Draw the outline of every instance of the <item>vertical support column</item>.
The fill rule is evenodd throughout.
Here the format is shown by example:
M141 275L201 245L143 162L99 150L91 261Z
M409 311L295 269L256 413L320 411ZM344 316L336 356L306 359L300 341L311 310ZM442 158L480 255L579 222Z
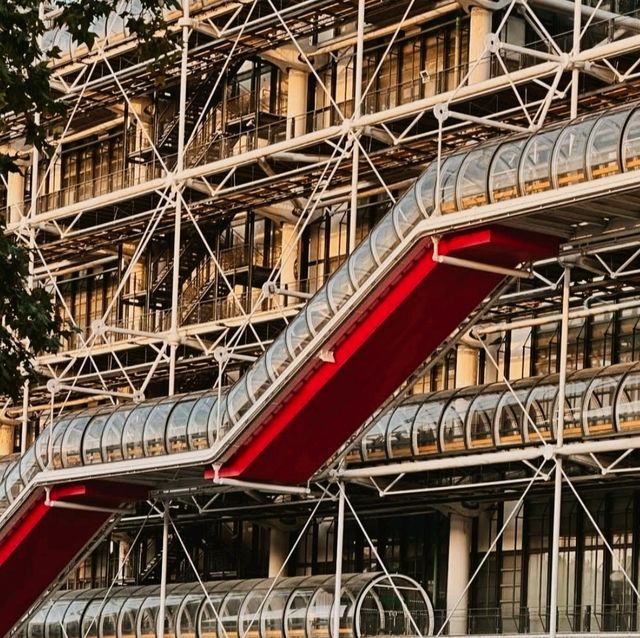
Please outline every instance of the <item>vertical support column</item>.
M581 16L581 0L574 0L573 33L572 53L574 56L578 54L580 50ZM578 113L579 84L580 78L580 72L575 66L572 70L571 93L571 103L570 114L572 119L577 117Z
M163 525L162 550L161 573L160 596L157 620L157 628L156 630L157 638L163 638L165 629L166 601L167 571L168 545L168 538L170 519L170 503L166 502L164 506Z
M306 130L307 95L308 89L308 73L297 69L290 69L288 73L288 85L287 112L289 120L287 131L287 139L294 138L304 134Z
M25 178L21 173L15 172L10 172L7 176L7 225L19 223L23 213L24 190L25 184Z
M179 317L179 304L181 229L182 203L181 196L181 183L174 185L176 200L175 209L172 283L172 299L170 333L170 361L168 394L172 396L175 392L175 375L177 355L177 350L179 343L178 331ZM178 136L178 144L175 175L180 178L184 168L184 156L187 83L188 71L188 47L190 32L189 22L190 12L189 0L182 0L182 46Z
M485 51L486 45L486 38L492 31L492 11L476 6L472 6L470 10L469 53L469 65L470 69L474 65L476 61L481 60L470 74L469 79L470 84L483 81L489 79L490 75L490 60L488 52Z
M281 233L281 249L283 258L280 277L282 287L294 287L296 280L296 265L298 258L297 232L295 226L286 222L282 224ZM287 305L287 300L285 297L281 303Z
M271 527L269 541L269 557L268 574L269 578L274 578L279 575L284 566L289 548L289 537L288 533L275 527Z
M14 431L14 427L10 425L0 425L0 457L8 455L13 453Z
M554 497L551 564L549 638L555 638L557 634L558 616L557 610L558 604L559 545L560 541L562 485L562 457L555 456ZM568 337L570 287L570 269L565 266L562 305L561 342L560 355L560 372L558 396L558 429L556 437L558 447L563 446L563 437L565 413L565 407Z
M457 346L456 353L456 387L475 385L477 381L478 353L476 349L462 343Z
M455 609L449 622L448 633L452 635L463 635L467 633L468 592L463 593L469 581L470 573L471 533L471 519L453 512L450 516L449 547L447 577L447 616Z
M338 510L338 514L336 526L336 543L335 562L336 566L333 613L331 621L332 623L332 630L331 634L332 638L338 638L340 634L339 632L340 626L340 609L342 582L342 564L343 556L344 534L345 497L344 486L342 483L338 483L339 491Z
M364 36L365 10L365 0L358 0L357 37L354 82L354 106L352 118L355 123L359 120L361 113L363 66ZM358 199L358 193L360 150L357 139L358 134L353 128L350 133L353 146L352 157L352 174L349 231L349 254L353 252L356 246L356 234Z

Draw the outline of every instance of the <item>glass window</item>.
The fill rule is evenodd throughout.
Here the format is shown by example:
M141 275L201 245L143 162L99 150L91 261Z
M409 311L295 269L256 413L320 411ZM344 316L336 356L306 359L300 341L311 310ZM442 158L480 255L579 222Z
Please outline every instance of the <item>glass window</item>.
M176 397L168 397L155 405L148 415L145 422L143 433L143 448L145 456L152 456L165 455L167 452L165 442L165 437L168 417L176 402Z
M551 180L551 160L554 144L562 129L542 132L534 135L530 138L522 154L519 172L522 194L527 195L548 190L552 187Z
M582 420L583 398L590 383L594 375L593 371L589 370L584 370L568 375L565 390L564 426L563 433L564 437L578 437L582 435ZM553 408L553 415L554 431L558 432L558 413L559 411L558 400L557 396Z
M527 413L530 420L527 421L528 431L528 440L534 443L540 443L542 439L547 440L553 436L552 425L555 421L553 414L558 388L558 376L556 373L532 389L527 401Z
M422 209L423 214L426 216L432 215L435 202L435 191L437 171L437 162L432 162L418 179L415 187L416 191L417 202Z
M82 465L81 446L85 429L89 421L93 417L94 412L83 412L72 419L65 431L61 441L61 458L63 467L72 467ZM54 464L56 460L55 449L56 446L54 441Z
M466 154L450 156L442 163L440 178L440 210L443 215L457 210L456 197L456 184L458 177L458 171L466 155Z
M640 429L640 371L634 367L624 378L621 383L618 393L615 409L617 429L622 432L630 430L636 430Z
M146 421L155 406L159 401L143 403L136 406L131 410L123 428L122 439L122 446L124 458L129 459L141 458L144 456L143 437L144 429Z
M466 157L460 168L456 190L457 204L459 211L489 203L488 190L488 177L490 164L497 147L494 145L484 146L470 152Z
M210 416L217 401L217 394L215 391L210 392L198 399L189 416L187 431L187 438L189 450L194 450L203 449L209 446L210 440L209 436L210 424Z
M596 179L620 172L620 142L622 134L622 129L629 113L625 110L606 114L600 117L595 124L589 140L588 151L588 166L591 179Z
M442 417L440 429L440 440L442 451L456 451L465 449L465 425L468 409L473 397L468 394L469 393L461 390L462 394L455 396L449 401Z
M109 419L114 409L113 405L103 409L93 415L85 430L84 438L82 442L82 461L85 465L104 462L102 454L102 439L106 423Z
M489 190L491 201L496 202L517 197L519 194L518 167L521 155L526 139L522 139L513 141L506 142L499 147L495 154L490 168L489 177Z
M387 437L388 451L391 458L399 458L411 456L414 453L412 445L412 425L421 403L414 402L402 404L395 409L390 418Z
M528 429L523 428L523 424L525 420L526 401L532 385L529 379L517 381L511 384L514 392L507 389L499 400L496 410L495 420L499 445L516 445L528 440Z
M488 447L494 445L494 421L498 402L503 394L505 386L501 384L485 388L478 394L472 402L468 412L467 420L468 440L472 448Z
M381 222L376 225L371 234L371 248L378 262L381 263L389 256L398 245L400 240L391 215L387 215ZM342 288L352 287L350 282L336 282L333 286L338 294ZM331 300L334 293L331 284L332 279L330 283L329 299ZM352 293L344 294L346 299Z
M622 376L622 370L627 371L629 366L625 364L624 366L615 366L607 368L592 380L585 394L583 406L583 426L585 433L589 436L615 432L613 415L616 391ZM616 373L617 369L621 371Z
M438 432L440 420L449 398L452 394L449 390L445 392L433 395L424 402L418 411L415 418L413 426L413 431L414 447L419 455L432 454L438 452L438 441L439 437Z
M173 408L169 416L166 429L166 442L169 454L179 453L189 449L187 434L190 415L200 396L191 396L177 402Z
M625 127L622 145L622 158L625 171L631 171L640 168L640 109L636 109L630 117Z
M121 461L124 457L123 453L122 438L125 424L134 407L130 404L121 407L113 412L107 421L102 438L102 455L105 462Z
M555 146L554 157L554 182L557 188L581 182L587 180L586 169L586 158L587 140L596 120L592 118L587 119L570 125L563 129Z
M364 437L363 451L365 461L372 461L386 459L386 436L387 426L390 420L391 412L387 412L378 418L373 426L368 429Z
M393 210L393 214L395 221L396 230L404 236L411 232L417 223L424 218L416 200L415 190L412 186L404 195L401 200L397 202Z

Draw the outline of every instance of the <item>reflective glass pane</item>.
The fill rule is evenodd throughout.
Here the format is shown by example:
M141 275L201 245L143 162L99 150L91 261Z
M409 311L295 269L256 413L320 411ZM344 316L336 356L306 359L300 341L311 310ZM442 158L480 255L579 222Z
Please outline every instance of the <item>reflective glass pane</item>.
M432 454L438 452L438 430L441 417L449 397L452 393L448 392L443 395L442 393L435 395L424 402L418 411L415 418L413 428L414 445L418 454L422 455L427 454Z
M144 429L146 421L157 402L143 403L135 406L131 411L124 425L122 437L122 447L125 459L143 458L144 454L143 439Z
M554 156L554 178L557 186L562 187L587 180L586 167L587 141L596 118L590 118L565 127L559 137L555 147Z
M520 444L527 439L523 435L523 423L525 422L526 402L532 384L529 380L523 381L512 383L513 392L507 389L499 400L496 411L495 420L497 428L498 442L499 445L509 445Z
M166 431L166 442L169 454L179 453L189 449L187 433L190 415L199 397L191 397L180 401L175 405L169 416Z
M410 233L418 222L424 218L416 200L415 188L411 187L404 195L400 201L395 204L393 211L393 215L395 218L395 227L401 233L403 237Z
M412 443L412 430L413 422L417 412L420 407L421 403L412 403L408 404L402 404L394 410L390 418L387 437L388 449L392 458L399 458L411 456L413 454Z
M547 131L536 134L530 138L523 152L520 167L520 182L523 195L527 195L548 190L552 187L551 180L551 161L554 144L562 129L556 129L551 131Z
M531 420L527 422L529 440L534 443L540 443L542 439L548 439L553 436L552 429L552 425L554 422L553 413L558 387L557 375L553 375L548 381L543 382L532 389L527 401L527 411L528 415Z
M302 350L309 344L312 339L313 335L309 328L304 311L301 311L294 319L285 330L285 336L289 351L295 356L299 355Z
M591 179L596 179L620 172L620 142L622 134L622 129L628 116L628 111L619 111L601 116L597 121L591 133L588 149L588 164Z
M145 456L153 456L164 455L167 453L165 441L165 437L168 417L176 402L175 398L171 397L161 401L152 408L145 422L143 433L143 448Z
M291 356L286 345L284 331L278 337L272 344L265 354L270 373L275 378L279 377L287 368L291 360Z
M83 413L74 418L66 429L61 444L61 457L63 467L73 467L82 465L81 445L85 429L90 420L93 416L93 413ZM56 457L54 452L54 462Z
M497 150L490 168L489 179L489 189L491 201L496 202L517 197L519 193L518 168L522 150L527 139L521 139L502 144Z
M20 462L20 474L23 482L26 486L41 470L36 458L35 446L31 446L27 451L24 456L21 457Z
M332 317L333 313L329 304L327 295L328 293L326 285L307 303L306 312L307 321L313 333L317 334Z
M114 408L110 406L109 408L100 411L93 416L85 429L85 433L82 443L82 460L85 465L104 462L102 455L102 439L106 423L109 419L112 413Z
M130 405L126 405L117 409L109 418L105 426L102 438L102 454L105 462L111 462L120 461L124 459L122 443L122 438L125 424L134 406Z
M440 179L441 194L440 205L440 209L442 214L453 212L457 210L456 193L456 185L458 177L458 170L467 154L449 156L442 164Z
M418 179L416 186L416 193L418 201L428 216L433 212L433 210L435 203L435 191L437 172L437 162L432 162Z
M188 446L190 450L194 450L203 449L209 446L209 438L210 416L211 412L217 401L215 390L210 392L198 399L189 416L187 430Z
M465 449L465 422L468 408L471 402L471 397L465 396L457 396L450 400L443 414L440 431L440 438L443 451L453 451Z
M618 430L622 432L632 430L636 430L640 429L640 371L634 369L625 376L620 386L616 403L616 421Z
M609 374L605 372L595 378L591 383L586 393L583 408L583 419L585 432L589 435L595 435L614 432L614 405L617 388L622 376L618 374Z
M400 242L400 240L394 225L393 220L391 215L387 215L376 226L371 233L371 248L377 260L381 263L390 255ZM341 283L342 286L346 286L347 282ZM348 298L349 294L344 298Z
M640 166L640 110L636 109L629 118L625 127L622 145L622 154L624 170L627 171L637 170Z
M368 429L364 437L364 444L363 448L365 461L381 460L386 458L386 435L387 427L391 414L387 412L377 419L376 423Z
M359 288L363 286L368 280L371 275L377 268L376 260L374 259L369 241L365 239L354 252L346 262L352 282Z
M483 205L489 203L488 190L488 177L490 165L497 147L493 145L479 148L470 152L464 160L459 172L456 194L458 209L462 210Z
M483 389L474 399L469 409L468 418L468 438L470 443L473 448L489 447L494 445L494 421L498 402L503 393L504 386L500 385Z
M264 394L271 384L272 380L268 372L266 356L261 356L251 368L247 374L247 388L252 399L256 401Z
M237 423L240 419L252 405L251 398L247 389L247 375L243 375L234 385L227 395L227 407L229 411L232 422Z
M569 376L567 380L565 392L565 400L564 423L563 436L569 438L574 437L578 437L582 435L582 423L583 401L587 389L594 375L591 370L583 370ZM553 415L554 431L557 432L558 424L558 398L556 398L553 409Z

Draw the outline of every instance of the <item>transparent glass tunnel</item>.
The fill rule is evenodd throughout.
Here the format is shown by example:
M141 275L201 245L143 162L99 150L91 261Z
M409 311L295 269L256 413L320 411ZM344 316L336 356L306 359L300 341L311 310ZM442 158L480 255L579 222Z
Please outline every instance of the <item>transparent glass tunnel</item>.
M318 576L283 578L274 583L273 579L222 581L204 583L204 589L199 583L167 585L164 636L170 638L334 638L333 627L335 576ZM150 586L59 592L42 605L20 631L19 638L155 638L159 626L160 586ZM339 638L363 638L371 636L423 636L433 634L434 622L432 606L424 589L413 579L400 575L387 576L383 572L343 575L339 615Z

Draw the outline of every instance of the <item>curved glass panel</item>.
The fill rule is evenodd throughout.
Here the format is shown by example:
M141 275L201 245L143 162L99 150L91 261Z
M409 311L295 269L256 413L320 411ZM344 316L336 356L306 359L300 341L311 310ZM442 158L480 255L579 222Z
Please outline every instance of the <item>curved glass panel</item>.
M290 353L295 357L309 344L313 337L313 334L308 326L305 312L300 312L289 325L285 331L287 347ZM234 389L242 384L242 380L235 384Z
M114 411L107 421L104 430L101 443L103 459L107 462L121 461L124 457L123 451L122 438L125 424L135 406L127 405L121 407Z
M227 409L233 423L236 423L245 413L251 407L252 403L247 387L248 375L243 375L230 391L227 396Z
M109 407L100 410L94 414L85 429L84 436L82 443L82 463L86 465L104 462L102 451L102 439L106 424L113 412L113 408Z
M73 467L82 465L81 449L84 432L87 425L93 416L94 412L83 412L72 419L61 438L61 452L60 456L63 467ZM56 457L54 453L54 464ZM56 445L54 442L54 450Z
M640 429L640 370L634 368L627 373L620 384L616 399L616 407L615 411L616 421L616 429L621 432L632 430Z
M143 434L143 448L144 456L154 456L163 455L167 453L165 441L165 435L167 427L167 423L169 415L176 403L176 397L169 397L157 403L149 413L144 425Z
M564 423L563 436L569 438L581 436L582 432L583 399L590 383L594 376L594 370L581 370L568 376L566 384L565 393ZM553 414L554 432L558 433L558 397L556 397L553 408Z
M551 161L554 144L562 129L556 129L538 134L531 137L522 153L519 170L520 185L522 194L527 195L548 190L552 187L551 178Z
M122 438L122 449L124 459L129 459L142 458L144 454L143 436L146 421L155 406L159 401L139 404L132 409L123 427Z
M407 235L424 216L418 205L414 188L409 188L404 195L396 205L393 210L393 214L395 221L395 228L403 237Z
M466 448L465 433L465 425L468 411L470 404L477 389L472 392L466 389L453 396L448 403L444 411L441 422L440 431L440 442L442 450L447 452L462 450Z
M309 302L306 309L307 323L314 334L318 333L331 318L333 314L327 297L328 293L327 287L323 287Z
M629 114L628 110L603 114L595 123L589 141L587 155L588 170L590 179L597 179L621 172L620 143L623 126Z
M439 432L439 426L443 412L451 395L450 390L443 393L437 393L429 400L422 405L418 411L414 420L413 429L413 439L414 447L419 455L430 454L435 454L438 450Z
M370 237L371 248L374 255L378 262L383 262L395 249L399 245L400 241L392 216L388 214L373 230ZM337 301L336 294L340 295L342 289L352 285L344 281L333 284L336 289L332 288L333 277L329 282L329 300ZM351 293L344 295L344 300L348 299Z
M490 386L482 390L473 400L469 408L467 416L467 445L471 448L479 448L490 447L494 445L494 420L498 402L506 386L500 384Z
M624 134L622 144L622 162L625 171L632 171L640 168L640 109L635 109L628 120L624 130Z
M365 461L381 460L386 458L386 437L387 427L391 414L387 413L377 420L374 426L368 430L363 440L363 444L362 448Z
M622 377L622 368L626 372L629 368L628 363L623 366L612 366L604 369L593 379L586 391L584 396L582 422L585 435L591 436L596 435L609 434L615 432L614 415L614 408L617 388Z
M414 454L414 450L412 444L412 428L415 417L420 407L420 402L414 403L403 403L394 410L391 415L388 427L387 439L388 445L388 453L390 458L401 458L410 456Z
M442 164L440 179L440 210L443 215L457 210L456 193L456 184L458 177L458 171L462 163L466 156L466 153L458 155L455 155L447 158Z
M189 449L188 436L188 432L189 418L193 409L197 402L198 397L190 396L178 402L174 407L169 416L165 433L167 449L169 454L178 453Z
M553 432L552 428L555 421L553 414L558 388L558 375L552 375L536 386L532 389L527 401L527 413L530 419L525 422L528 432L528 440L534 443L540 443L541 439L548 440L553 436Z
M285 370L291 361L291 356L288 350L285 339L286 331L285 329L272 344L266 353L266 359L268 368L270 373L273 378L279 377Z
M456 189L457 210L463 210L489 203L488 184L489 169L497 146L491 145L472 150L466 157L460 167Z
M415 188L417 202L424 214L428 215L432 213L435 202L435 192L437 176L437 164L433 161L418 179Z
M268 388L271 384L273 380L269 374L267 366L267 361L265 357L261 357L251 368L247 374L247 389L254 402L257 401Z
M527 398L535 381L525 379L511 383L513 392L507 389L499 399L495 416L496 440L499 445L516 445L528 441L528 429L524 428Z
M586 159L587 149L587 142L592 129L597 119L592 117L567 126L563 129L555 145L553 167L554 184L557 188L577 183L584 182L587 178L587 163Z
M209 393L202 396L198 399L191 412L188 419L187 430L187 441L189 450L205 449L209 444L209 438L210 416L217 401L217 394Z
M370 242L365 239L353 253L350 259L346 262L352 282L359 288L365 284L371 275L377 269L378 264L374 258L371 247Z
M518 140L506 142L499 146L495 154L489 170L489 194L491 202L496 202L517 197L519 194L518 167L521 155L526 139L520 139Z

